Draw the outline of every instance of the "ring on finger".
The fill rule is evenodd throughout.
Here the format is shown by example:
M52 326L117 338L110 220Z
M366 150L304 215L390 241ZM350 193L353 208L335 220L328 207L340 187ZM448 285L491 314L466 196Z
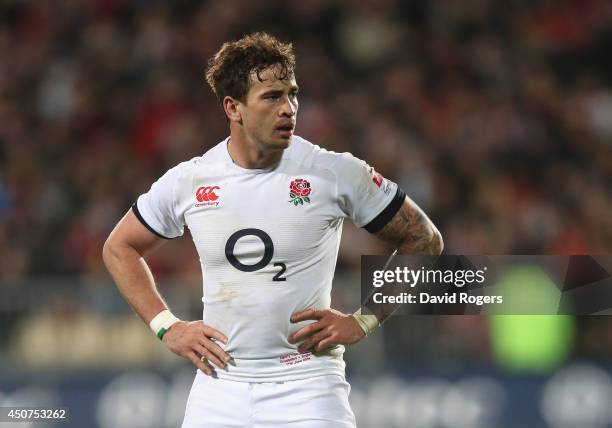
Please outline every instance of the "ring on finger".
M209 364L209 363L208 359L204 356L202 355L200 359L201 362L205 364Z

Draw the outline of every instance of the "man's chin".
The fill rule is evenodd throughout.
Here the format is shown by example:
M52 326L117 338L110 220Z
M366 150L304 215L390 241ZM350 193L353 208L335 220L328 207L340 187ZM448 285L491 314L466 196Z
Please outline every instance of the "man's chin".
M292 137L291 136L289 137L285 137L275 138L273 144L275 147L284 149L288 148L291 142Z
M265 140L263 140L260 147L267 151L274 151L287 149L291 143L292 137L280 137L277 135Z

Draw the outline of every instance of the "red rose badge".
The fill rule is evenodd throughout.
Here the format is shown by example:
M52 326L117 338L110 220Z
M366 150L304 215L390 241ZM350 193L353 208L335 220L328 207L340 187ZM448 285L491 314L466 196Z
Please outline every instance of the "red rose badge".
M310 199L309 197L311 190L310 183L303 179L299 178L292 181L290 185L290 202L297 206L299 204L303 205L305 202L310 203Z

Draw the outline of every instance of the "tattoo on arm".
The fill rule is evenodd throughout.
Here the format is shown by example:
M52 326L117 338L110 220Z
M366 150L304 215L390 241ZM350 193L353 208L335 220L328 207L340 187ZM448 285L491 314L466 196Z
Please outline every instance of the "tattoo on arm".
M441 253L443 246L441 236L433 224L423 212L408 196L398 211L390 221L379 231L374 234L379 238L396 246L399 254L426 254L437 255Z
M410 198L406 197L401 207L388 223L379 231L374 234L381 239L394 245L397 249L385 265L385 271L391 265L395 265L393 258L395 254L435 255L442 253L443 243L440 233L426 215ZM373 301L372 294L366 300L364 304L378 319L381 323L401 305L392 303L380 304ZM426 265L431 262L433 258L427 258L422 262ZM411 288L407 286L402 291L409 292Z

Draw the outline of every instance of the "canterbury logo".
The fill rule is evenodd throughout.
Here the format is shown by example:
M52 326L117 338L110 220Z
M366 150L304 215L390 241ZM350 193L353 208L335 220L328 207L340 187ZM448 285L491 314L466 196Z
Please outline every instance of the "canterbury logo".
M204 186L197 189L196 194L196 198L198 202L209 202L216 201L220 197L215 194L215 190L219 190L221 188L218 186Z

